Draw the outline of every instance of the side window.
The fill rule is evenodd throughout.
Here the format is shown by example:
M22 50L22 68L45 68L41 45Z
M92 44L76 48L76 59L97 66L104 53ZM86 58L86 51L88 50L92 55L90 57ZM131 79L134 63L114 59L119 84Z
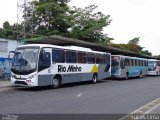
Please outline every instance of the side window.
M50 61L51 61L50 57L50 53L48 52L41 53L43 52L40 53L39 65L42 66L50 66Z
M102 60L103 64L107 65L105 69L106 73L107 72L110 70L111 64L111 55L109 54L104 54L103 57L103 62Z
M148 66L147 63L146 59L144 62L144 66Z
M139 60L139 66L141 66L141 60Z
M144 66L144 62L146 61L142 60L142 66Z
M145 60L144 62L144 66L147 66L147 61Z
M76 51L66 51L66 62L69 63L77 63L77 55Z
M145 66L145 59L143 62L143 66Z
M133 66L137 66L135 64L135 61L137 60L133 59Z
M107 63L107 56L104 54L102 59L102 63L105 64Z
M110 64L111 63L111 59L109 54L104 54L103 57L103 63L106 64Z
M121 68L124 69L125 67L125 60L123 59L121 59L121 63L119 64L121 64Z
M131 59L131 66L134 66L134 61L135 60Z
M129 61L130 60L126 58L125 61L125 66L130 66Z
M53 49L52 52L52 62L59 63L64 63L65 61L65 51L60 49Z
M140 60L140 66L142 66L142 60Z
M78 63L86 63L86 53L82 52L78 52Z
M157 61L157 66L160 66L160 61Z
M101 54L96 54L96 63L98 64L102 64L103 60L103 55Z
M95 64L95 54L93 53L88 53L87 56L87 63L91 64Z
M42 49L40 52L38 66L38 71L40 71L50 67L51 63L51 57L50 52L48 52Z
M139 66L139 60L137 60L137 66Z
M137 66L138 62L137 64L137 60L135 60L135 66Z

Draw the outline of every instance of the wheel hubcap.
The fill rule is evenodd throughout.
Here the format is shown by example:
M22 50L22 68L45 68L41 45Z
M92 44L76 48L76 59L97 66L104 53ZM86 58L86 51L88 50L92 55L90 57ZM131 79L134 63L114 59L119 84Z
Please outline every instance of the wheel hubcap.
M93 82L95 83L97 80L95 76Z
M59 86L57 85L59 84L57 79L54 79L53 81L53 85L55 86Z

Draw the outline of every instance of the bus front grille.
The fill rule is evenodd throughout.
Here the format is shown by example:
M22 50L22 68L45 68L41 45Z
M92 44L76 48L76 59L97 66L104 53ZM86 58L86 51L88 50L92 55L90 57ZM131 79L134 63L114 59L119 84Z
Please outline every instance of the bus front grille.
M25 85L29 85L25 82L23 81L15 81L15 84Z

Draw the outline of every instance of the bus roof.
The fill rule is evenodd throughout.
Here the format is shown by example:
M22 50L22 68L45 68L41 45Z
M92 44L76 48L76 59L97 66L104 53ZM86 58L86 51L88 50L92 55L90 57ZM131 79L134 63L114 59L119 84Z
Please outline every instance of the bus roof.
M16 48L27 47L32 47L30 46L34 47L33 46L42 48L45 47L51 47L59 49L58 48L60 49L71 50L86 52L91 52L103 54L109 54L111 53L96 51L94 51L89 48L82 47L76 46L62 46L47 44L29 44L25 45L21 45Z
M154 59L148 59L148 61L160 61L160 60Z
M144 60L148 60L146 58L134 57L121 55L111 55L113 56L117 56L126 58L137 59Z

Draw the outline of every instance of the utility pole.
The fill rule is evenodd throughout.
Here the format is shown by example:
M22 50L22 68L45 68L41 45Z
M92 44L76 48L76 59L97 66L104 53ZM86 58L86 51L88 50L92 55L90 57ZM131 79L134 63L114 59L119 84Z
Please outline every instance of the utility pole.
M25 39L29 37L30 38L32 38L33 32L33 11L34 9L33 4L30 4L34 1L32 0L17 0L17 40L19 41L23 39ZM29 10L30 18L27 18L27 13ZM26 27L30 27L28 31L26 31Z

